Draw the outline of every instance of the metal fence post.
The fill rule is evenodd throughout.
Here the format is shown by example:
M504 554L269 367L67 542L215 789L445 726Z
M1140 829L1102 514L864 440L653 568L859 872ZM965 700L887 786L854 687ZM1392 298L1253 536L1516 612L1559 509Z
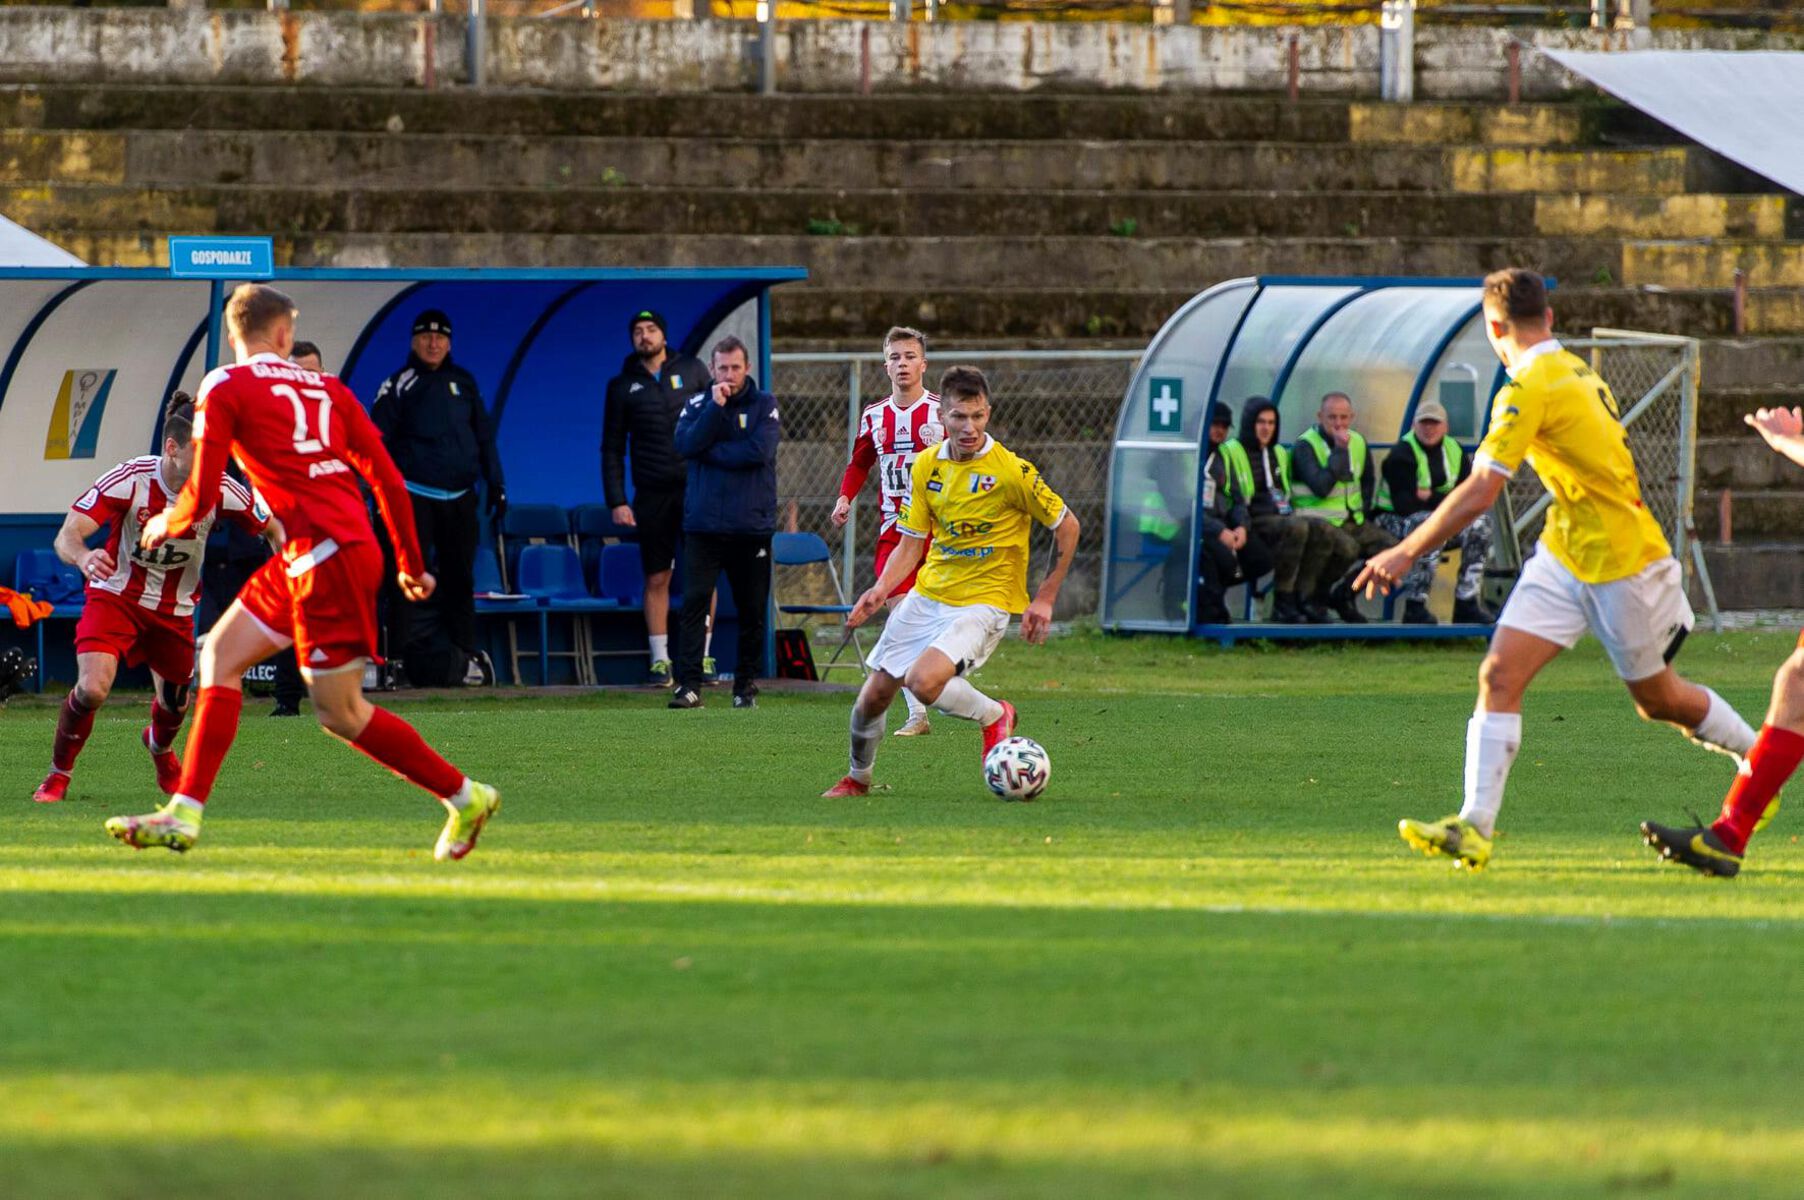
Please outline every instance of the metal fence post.
M1381 97L1385 102L1413 102L1414 86L1414 0L1383 0L1381 12L1380 51Z
M861 361L855 358L848 365L847 426L847 458L849 462L855 446L861 410ZM842 561L843 589L848 596L854 596L856 557L858 497L854 496L849 510L843 538Z
M776 0L759 0L756 10L756 16L760 26L759 54L760 58L760 94L768 96L776 93L777 87L775 25L775 14Z
M485 86L486 18L486 0L469 0L466 24L466 54L469 86L479 88Z

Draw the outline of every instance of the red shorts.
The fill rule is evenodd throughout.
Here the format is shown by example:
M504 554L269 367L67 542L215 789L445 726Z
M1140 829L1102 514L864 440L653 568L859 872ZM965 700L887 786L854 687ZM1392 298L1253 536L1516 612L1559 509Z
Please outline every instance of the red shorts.
M90 588L76 628L75 643L76 653L108 653L130 666L148 665L158 676L175 684L186 684L192 679L196 659L193 616L181 617L163 614L126 601L113 593Z
M280 640L292 639L300 668L316 675L358 666L365 659L381 661L377 654L376 599L384 572L382 552L373 542L360 542L340 547L329 540L291 561L279 556L264 563L239 592L238 602Z
M897 526L892 525L889 529L882 531L879 536L875 554L875 570L880 579L890 556L905 535L900 532ZM890 598L906 595L914 588L919 569L918 565L890 594Z

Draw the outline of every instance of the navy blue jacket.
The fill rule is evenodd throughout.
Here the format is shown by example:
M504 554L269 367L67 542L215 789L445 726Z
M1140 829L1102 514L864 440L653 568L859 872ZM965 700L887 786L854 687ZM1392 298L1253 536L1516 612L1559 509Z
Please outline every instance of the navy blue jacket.
M781 434L776 399L748 376L744 387L723 406L714 403L711 389L691 398L677 422L674 441L678 453L689 462L684 509L685 532L721 534L769 534L775 532L777 503L776 470L777 449Z

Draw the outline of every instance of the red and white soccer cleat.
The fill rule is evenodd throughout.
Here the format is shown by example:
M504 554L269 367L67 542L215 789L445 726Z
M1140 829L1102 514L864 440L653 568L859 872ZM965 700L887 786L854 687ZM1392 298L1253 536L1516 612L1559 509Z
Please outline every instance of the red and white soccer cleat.
M34 802L48 804L65 800L70 781L69 774L52 770L34 792L32 798Z
M998 744L1012 735L1017 725L1017 711L1008 701L1000 701L1004 712L995 722L982 727L982 747L979 762L986 760L990 751Z
M175 795L181 778L182 764L173 749L158 752L151 748L151 730L147 726L142 733L142 742L150 754L155 768L157 785L165 795Z
M823 798L839 798L858 797L868 795L870 787L868 783L860 782L848 774L832 787L821 794Z

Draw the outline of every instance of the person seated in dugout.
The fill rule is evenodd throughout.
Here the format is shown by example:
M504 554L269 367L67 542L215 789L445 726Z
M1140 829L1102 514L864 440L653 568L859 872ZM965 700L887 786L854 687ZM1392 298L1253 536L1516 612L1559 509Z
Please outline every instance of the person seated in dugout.
M1399 541L1427 521L1446 495L1471 474L1472 459L1456 440L1447 436L1447 414L1440 403L1426 399L1418 404L1411 430L1391 450L1382 467L1376 505L1376 523ZM1454 623L1492 624L1495 618L1478 597L1492 534L1489 514L1482 515L1443 547L1430 550L1417 560L1398 588L1404 600L1403 623L1437 624L1426 605L1434 574L1445 548L1458 548L1462 557L1455 592Z
M1270 553L1274 575L1271 620L1286 624L1331 622L1330 613L1313 602L1314 591L1331 550L1325 525L1297 516L1292 500L1291 452L1281 442L1278 406L1265 396L1253 396L1244 401L1238 435L1221 443L1221 451L1247 505L1249 541L1257 539Z
M1316 532L1328 538L1330 552L1316 587L1317 603L1327 603L1347 624L1365 624L1350 584L1367 557L1395 545L1396 539L1370 519L1376 494L1376 470L1365 438L1352 428L1355 413L1349 395L1330 391L1322 399L1315 424L1292 446L1293 503L1301 515L1324 526Z
M1237 445L1230 436L1233 422L1232 411L1227 405L1216 401L1210 409L1209 442L1202 478L1202 553L1199 557L1200 593L1198 615L1204 623L1226 623L1231 619L1222 595L1236 580L1252 583L1274 569L1273 553L1250 527L1248 478L1234 467L1227 447Z

